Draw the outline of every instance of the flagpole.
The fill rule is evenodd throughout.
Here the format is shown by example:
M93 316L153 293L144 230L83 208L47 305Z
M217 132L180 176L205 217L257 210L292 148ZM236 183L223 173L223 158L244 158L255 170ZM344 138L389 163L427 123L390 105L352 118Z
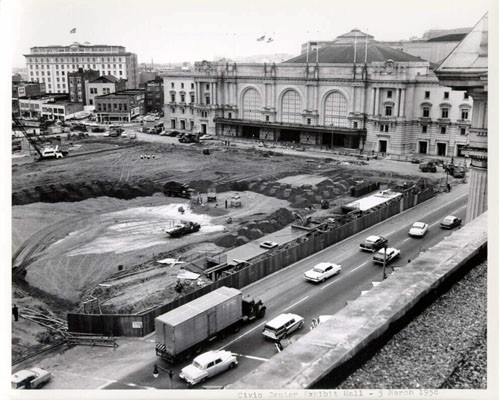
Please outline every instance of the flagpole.
M307 40L307 47L306 60L307 65L309 61L309 52L310 42L311 41Z

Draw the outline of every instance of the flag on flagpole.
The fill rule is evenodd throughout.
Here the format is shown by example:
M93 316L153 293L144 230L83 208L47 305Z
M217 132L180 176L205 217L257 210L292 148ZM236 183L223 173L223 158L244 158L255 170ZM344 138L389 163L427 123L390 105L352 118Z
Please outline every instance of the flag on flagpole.
M257 41L261 41L265 40L265 35L262 36L258 38L257 37Z
M70 30L70 34L72 34L76 33L76 28L74 28Z

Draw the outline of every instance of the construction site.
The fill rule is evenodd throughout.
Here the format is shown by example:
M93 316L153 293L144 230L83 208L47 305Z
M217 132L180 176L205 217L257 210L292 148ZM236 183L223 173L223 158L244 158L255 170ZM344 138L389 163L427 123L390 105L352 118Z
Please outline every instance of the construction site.
M67 331L66 316L68 312L99 314L135 314L159 307L240 269L246 261L260 255L249 248L246 259L231 256L231 249L242 248L253 241L275 233L273 239L287 243L313 228L345 223L361 214L356 201L361 197L379 190L412 190L429 187L437 191L444 190L446 184L457 185L462 180L449 177L442 169L432 174L424 173L414 163L381 159L368 159L339 151L318 154L296 153L254 146L224 145L220 142L181 145L172 143L149 143L139 140L81 135L68 135L58 142L69 151L64 156L37 161L25 142L21 151L12 155L12 235L13 301L20 309L20 322L13 325L13 359L21 358L53 342Z

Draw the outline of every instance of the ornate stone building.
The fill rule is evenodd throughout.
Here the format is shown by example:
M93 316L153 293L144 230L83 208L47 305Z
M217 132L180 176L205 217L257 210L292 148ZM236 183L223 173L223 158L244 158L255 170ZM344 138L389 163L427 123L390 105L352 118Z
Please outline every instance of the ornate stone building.
M466 220L470 221L487 210L488 192L487 188L488 180L488 89L488 12L481 19L473 29L436 69L436 73L441 83L460 91L465 90L473 99L474 105L471 124L469 131L469 143L465 150L466 154L471 158L470 187Z
M239 137L258 140L285 142L327 148L332 146L359 149L363 151L394 154L422 154L455 157L462 156L462 149L466 145L472 102L463 92L455 92L440 85L429 62L377 42L372 37L356 30L339 37L330 45L278 64L241 64L230 62L198 62L192 72L168 72L163 75L165 90L165 120L179 129L177 109L184 104L173 92L176 82L187 81L193 85L193 98L186 95L192 115L192 127L184 123L186 129L229 137Z

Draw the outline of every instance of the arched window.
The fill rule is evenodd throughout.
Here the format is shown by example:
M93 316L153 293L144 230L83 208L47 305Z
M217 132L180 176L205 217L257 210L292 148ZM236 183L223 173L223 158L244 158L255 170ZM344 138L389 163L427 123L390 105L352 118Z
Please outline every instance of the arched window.
M255 89L251 88L244 93L243 98L243 119L257 120L261 120L261 98L259 93Z
M282 122L295 123L302 123L301 108L301 100L299 94L293 90L289 90L283 95L282 100Z
M338 127L348 127L347 110L347 102L344 96L339 92L333 92L327 96L324 107L325 125L328 126L332 125Z

